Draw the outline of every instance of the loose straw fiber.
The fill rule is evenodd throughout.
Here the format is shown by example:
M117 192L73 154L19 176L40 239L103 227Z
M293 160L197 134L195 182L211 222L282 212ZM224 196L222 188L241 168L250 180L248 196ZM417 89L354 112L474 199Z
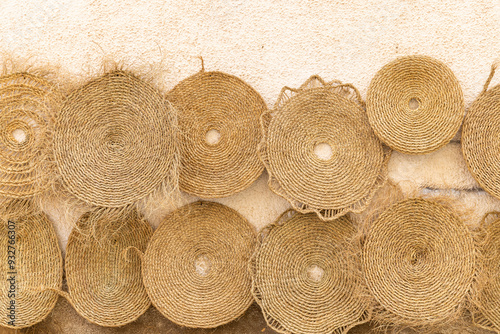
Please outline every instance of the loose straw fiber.
M484 190L497 198L500 198L500 168L498 163L500 160L500 139L498 135L500 127L500 84L487 91L487 89L495 71L493 66L492 71L483 91L469 109L465 118L461 138L463 154L469 169L471 173Z
M18 329L31 326L45 319L57 303L58 294L48 289L61 289L63 271L62 258L55 232L46 215L34 208L30 202L24 201L14 201L2 206L0 214L0 235L1 255L0 264L1 272L0 297L1 316L0 326Z
M179 184L182 191L204 198L217 198L231 195L244 189L254 182L263 171L263 167L257 156L257 146L261 138L259 126L259 117L267 108L262 98L254 89L237 77L219 72L206 72L202 71L182 81L169 93L167 98L179 109L179 126L182 133L181 143L181 167ZM217 131L220 136L219 141L215 143L208 142L206 136L211 131Z
M91 81L75 91L67 98L58 119L55 140L55 152L58 168L67 190L83 201L97 206L116 207L124 206L142 198L154 191L165 179L174 173L176 149L172 111L168 103L154 87L129 73L121 71L115 71Z
M316 212L322 219L329 220L334 219L350 211L359 212L364 209L376 191L385 181L389 153L384 150L381 143L375 136L368 122L358 91L350 84L326 83L320 78L313 75L300 89L284 88L274 109L264 114L262 118L264 137L259 147L259 154L269 173L269 186L277 194L288 200L295 210L303 213ZM331 149L331 157L322 158L314 152L319 144L327 144ZM320 87L312 86L319 81Z
M136 210L128 208L124 211L112 209L99 208L82 216L73 230L68 240L66 255L66 274L70 300L79 314L91 322L102 326L115 327L124 325L135 320L149 308L150 302L142 282L140 256L131 248L135 247L143 253L152 235L152 229L148 223L140 217Z
M427 326L440 325L456 319L460 314L465 299L473 280L475 268L475 251L471 233L455 214L440 204L426 200L414 198L398 202L381 214L371 227L363 251L363 260L365 279L373 295L384 310L378 317L395 325L408 326Z
M408 56L401 57L386 65L375 75L370 84L367 95L366 108L370 123L378 137L391 148L400 152L410 154L425 154L436 150L447 144L454 136L460 127L464 113L463 93L458 81L451 70L443 63L428 56Z
M0 77L0 196L15 198L28 198L45 190L50 186L50 182L53 172L49 157L52 149L52 138L55 115L62 102L62 96L55 86L43 78L38 76L26 73L17 73Z
M227 323L241 316L252 302L251 279L247 265L255 246L256 239L254 231L250 224L234 210L220 204L211 202L197 202L185 206L168 215L155 232L144 256L143 277L148 294L154 306L165 316L176 324L188 327L211 328Z
M350 220L344 216L332 222L321 221L313 212L309 214L297 214L282 224L275 223L265 230L260 244L251 262L253 281L253 291L255 298L260 305L269 326L281 333L344 333L354 326L370 319L369 303L362 289L362 277L359 270L360 265L348 243L348 239L352 237L355 231Z

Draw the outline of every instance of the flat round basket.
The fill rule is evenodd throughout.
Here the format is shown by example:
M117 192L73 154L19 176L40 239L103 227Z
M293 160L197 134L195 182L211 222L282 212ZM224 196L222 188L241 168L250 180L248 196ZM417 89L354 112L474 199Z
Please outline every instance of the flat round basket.
M27 198L46 190L50 185L51 177L55 174L49 156L52 149L52 138L55 116L62 103L62 96L55 86L43 78L27 73L17 73L0 77L0 196L11 198Z
M87 320L100 326L115 327L124 325L135 320L149 308L150 302L142 282L141 269L141 259L132 247L144 252L152 234L152 227L133 209L122 210L99 208L82 216L69 236L66 253L66 276L70 299L77 312Z
M261 243L251 262L254 295L261 308L269 326L281 333L344 333L354 326L369 320L371 312L360 272L360 264L347 240L352 237L355 231L349 218L342 217L332 222L324 222L313 213L309 214L296 214L282 224L275 223L264 231Z
M359 212L363 210L386 178L386 168L389 155L371 129L357 91L351 85L327 84L317 77L313 77L297 90L284 88L274 110L264 114L262 118L264 137L259 147L259 154L269 173L269 186L277 194L288 200L296 210L302 213L315 212L323 219L328 220L335 219L349 212ZM309 87L315 81L320 81L321 87ZM327 155L321 155L321 147L326 148Z
M59 290L62 285L62 277L63 273L62 258L55 232L52 225L47 216L36 209L27 201L14 201L2 206L0 214L1 271L2 277L0 291L0 296L3 314L0 322L0 326L17 329L31 326L45 319L53 309L58 299L58 293L49 289Z
M218 198L228 196L245 189L261 175L263 167L257 155L257 146L261 138L261 133L259 127L259 117L267 108L262 98L254 89L237 77L219 72L206 72L202 71L182 81L166 97L179 109L179 127L181 132L181 167L179 184L182 191L204 198Z
M197 202L185 206L168 215L155 232L144 256L143 271L144 285L153 304L161 313L176 324L187 327L212 328L234 320L243 314L253 301L251 290L251 279L248 269L248 262L255 247L256 237L252 226L237 212L221 204L210 202Z
M371 82L367 94L366 109L370 123L378 137L391 148L400 152L410 154L423 154L432 152L446 145L456 134L462 122L464 114L463 94L459 83L453 73L444 63L427 56L407 56L396 59L379 70Z
M172 111L160 92L150 85L129 73L121 71L115 71L91 81L75 91L66 100L58 119L55 138L55 151L56 161L66 189L80 199L95 206L118 207L131 203L148 195L173 173L176 159L175 136Z
M395 325L412 326L432 326L454 320L462 308L473 279L475 270L475 250L473 240L470 232L454 213L442 205L427 200L415 198L402 201L387 209L371 226L363 251L364 274L368 286L375 298L385 310L382 320L388 320Z

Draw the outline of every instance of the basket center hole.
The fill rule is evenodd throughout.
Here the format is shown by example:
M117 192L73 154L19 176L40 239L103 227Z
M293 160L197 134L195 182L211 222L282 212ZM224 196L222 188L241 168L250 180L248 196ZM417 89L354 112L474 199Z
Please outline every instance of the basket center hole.
M413 98L411 99L410 99L408 104L410 109L413 110L415 110L419 108L420 103L417 98Z
M211 265L209 258L205 255L199 255L195 260L195 269L197 273L201 276L205 276L209 273Z
M311 265L307 270L308 276L311 280L315 282L319 282L322 278L324 274L324 270L320 267L316 265Z
M427 252L423 250L419 250L412 253L410 260L411 265L415 266L422 262L426 258L427 254Z
M22 143L26 141L26 133L24 130L20 129L15 129L12 133L12 135L14 138L18 143Z
M219 131L214 129L208 130L205 136L206 143L210 145L216 145L220 140L221 135Z
M332 148L329 144L325 143L318 143L314 148L314 152L317 157L321 160L329 160L333 157L333 152Z

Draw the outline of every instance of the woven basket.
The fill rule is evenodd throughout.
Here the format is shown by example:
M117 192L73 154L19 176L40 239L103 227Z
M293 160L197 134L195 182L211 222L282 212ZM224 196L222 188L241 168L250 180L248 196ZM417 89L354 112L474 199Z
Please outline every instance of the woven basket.
M313 76L299 89L284 88L274 109L264 114L261 120L264 136L259 147L259 155L266 167L269 174L269 186L276 193L289 201L294 209L302 213L315 212L324 220L333 220L349 212L360 212L366 207L376 191L385 181L387 164L390 154L375 136L369 125L359 94L352 85L337 83L325 83L319 77ZM315 152L319 144L328 145L331 149L331 156L325 159L318 156Z
M348 241L353 235L355 231L349 218L342 217L332 222L323 222L314 213L306 214L296 214L282 223L290 212L286 212L278 221L264 230L260 244L252 259L250 267L252 272L254 297L261 307L266 320L270 327L281 333L344 333L354 326L369 320L371 312L360 272L360 264Z
M62 258L55 232L51 223L46 215L35 209L33 205L26 201L13 201L1 206L0 215L1 272L0 303L2 305L0 326L18 329L31 326L45 319L57 303L58 293L47 289L61 289L63 271Z
M57 123L55 139L55 157L66 189L80 199L95 206L118 207L135 202L154 191L161 183L175 172L176 164L176 138L173 112L158 90L131 74L123 71L115 71L91 81L75 91L66 99Z
M464 109L463 94L459 83L453 73L444 63L427 56L405 56L397 59L386 65L375 75L370 84L367 95L366 107L369 120L376 134L382 141L393 149L403 153L412 154L423 154L435 151L448 143L458 131L464 115Z
M182 191L204 198L216 198L228 196L245 189L257 179L263 171L263 167L257 156L257 146L261 138L259 127L259 117L267 108L262 98L254 89L237 77L219 72L206 72L202 71L182 81L166 96L179 110L179 126L182 133L181 142L181 167L179 184ZM220 135L218 142L207 141L207 134L214 131Z
M54 118L62 102L62 96L55 86L43 78L27 73L17 73L0 77L0 196L11 198L27 198L46 190L50 185L51 178L53 174L53 167L50 163ZM24 137L15 137L18 133Z
M462 142L462 151L468 167L471 173L484 190L496 198L500 198L500 169L497 164L500 158L500 138L498 138L498 134L500 127L500 84L488 90L489 84L495 72L496 67L493 67L488 80L484 87L483 91L473 103L466 115L462 131L461 144Z
M140 257L131 248L136 248L143 253L152 235L152 229L148 223L140 217L136 210L128 208L124 210L98 208L82 216L70 235L68 241L66 255L66 275L70 301L78 313L90 322L103 326L110 327L122 326L135 320L149 308L150 302L142 282Z
M415 198L398 202L381 214L371 227L363 251L363 262L365 278L370 291L383 309L379 319L401 326L436 326L455 320L459 316L473 280L476 262L474 245L471 233L455 214L441 204L422 199Z
M255 233L251 225L237 212L223 205L212 202L197 202L185 206L168 215L155 232L144 256L143 271L144 285L153 304L161 313L176 324L187 327L212 328L229 322L241 316L252 302L251 285L251 278L247 269L247 265L255 246Z

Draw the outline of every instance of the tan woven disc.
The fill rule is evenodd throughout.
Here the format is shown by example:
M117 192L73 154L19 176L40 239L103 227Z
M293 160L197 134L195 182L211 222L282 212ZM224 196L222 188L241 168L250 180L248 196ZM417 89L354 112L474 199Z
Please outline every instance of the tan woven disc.
M152 192L171 173L175 147L171 110L159 91L147 83L127 72L117 71L107 74L88 83L75 91L66 99L57 123L55 142L55 153L59 171L63 179L65 187L78 198L88 203L99 206L114 207L124 206L142 198Z
M144 252L152 234L152 227L139 216L136 210L122 212L106 209L97 209L92 212L84 214L78 221L77 226L69 236L66 254L66 274L69 293L71 301L78 313L91 322L102 326L113 327L122 326L135 320L149 308L150 302L142 282L140 256L130 247L134 247Z
M144 285L153 304L161 313L176 324L188 327L209 328L216 327L231 321L242 315L252 302L251 279L248 269L248 263L255 246L256 238L252 226L237 212L221 204L210 202L197 202L185 206L168 215L155 232L144 256L143 271Z
M33 209L28 202L12 202L1 208L0 231L1 257L0 262L1 274L0 299L1 315L0 326L12 328L21 328L31 326L45 319L57 303L58 293L46 289L50 288L58 290L62 287L62 277L63 273L62 258L55 232L51 223L46 215Z
M418 326L434 325L454 317L460 309L471 286L475 268L475 251L471 233L452 211L439 204L422 199L415 198L399 202L383 212L371 228L363 252L363 259L365 279L373 295L383 308L389 312L391 321L399 325Z
M296 210L304 213L314 211L324 219L334 219L350 211L358 212L364 209L376 190L385 180L385 169L389 155L385 153L381 143L375 136L369 124L361 105L345 94L350 89L347 85L327 86L301 89L292 91L292 96L283 102L284 93L280 98L277 107L271 112L264 114L263 123L265 136L259 148L259 153L270 175L270 187L274 192L288 200ZM314 149L320 144L327 144L331 149L331 156L326 159L319 158Z
M444 63L427 56L406 56L397 59L386 65L375 75L370 84L367 95L366 107L369 120L375 132L380 139L394 150L410 154L425 154L436 150L447 144L457 132L462 122L464 110L463 94L459 83L453 73Z
M53 174L49 163L52 144L52 135L54 123L54 116L62 102L62 96L51 83L40 77L26 73L18 73L0 77L0 195L12 198L26 198L41 192L49 187L50 178Z
M369 319L370 312L368 303L361 290L362 280L359 274L359 265L353 257L348 247L347 239L352 237L355 231L349 218L342 217L332 222L324 222L313 213L309 214L297 214L283 224L274 224L267 228L260 245L251 262L253 277L253 291L255 298L261 307L268 324L280 333L344 333L350 328Z
M262 164L259 160L256 151L261 138L261 134L259 126L259 117L267 108L262 98L254 89L237 77L219 72L202 72L181 81L166 97L179 109L179 126L182 133L181 142L181 155L180 188L184 191L203 198L216 198L228 196L245 189L259 177L263 170ZM210 132L217 131L220 137L218 142L207 142L206 134Z
M467 165L471 173L484 190L496 197L500 199L500 167L498 162L500 161L500 138L498 134L500 127L500 85L498 85L479 96L469 109L465 118L461 136L462 149Z

